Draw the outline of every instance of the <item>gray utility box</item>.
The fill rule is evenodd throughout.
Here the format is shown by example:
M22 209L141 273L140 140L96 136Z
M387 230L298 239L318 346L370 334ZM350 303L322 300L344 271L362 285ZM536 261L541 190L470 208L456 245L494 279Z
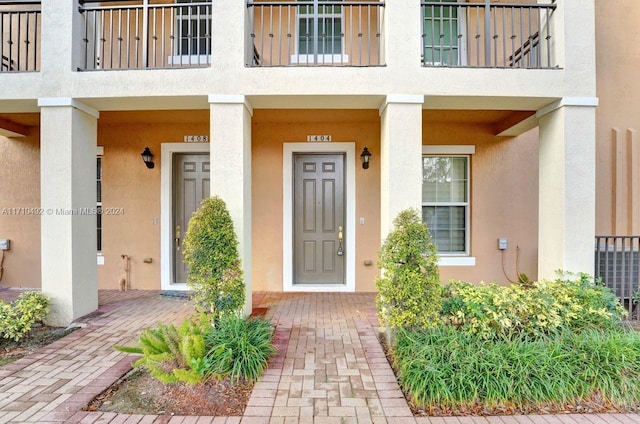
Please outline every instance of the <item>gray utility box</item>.
M5 250L10 250L10 240L8 239L0 239L0 250L7 251Z

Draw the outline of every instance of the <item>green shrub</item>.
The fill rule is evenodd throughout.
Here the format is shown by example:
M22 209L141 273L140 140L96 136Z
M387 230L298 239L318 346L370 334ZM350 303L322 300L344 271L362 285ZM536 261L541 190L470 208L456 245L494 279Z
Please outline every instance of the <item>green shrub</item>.
M132 365L138 367L143 367L155 378L166 384L185 382L189 384L196 384L205 381L208 377L206 371L207 367L205 355L205 333L209 326L208 321L206 317L197 322L186 319L177 329L173 324L167 325L160 324L154 329L144 329L139 338L140 347L115 346L115 350L144 355Z
M500 286L494 283L477 285L461 282L453 282L445 287L445 298L442 309L444 321L453 325L463 331L479 335L485 339L518 337L522 335L533 338L559 333L566 327L578 332L588 328L609 329L615 327L625 312L610 289L597 285L591 277L583 274L576 280L564 275L555 280L534 282L530 288L520 285Z
M34 323L39 322L45 319L49 312L49 299L40 292L36 291L22 292L18 299L8 304L4 302L0 301L0 335L5 339L19 340L28 334Z
M487 340L477 335L458 331L449 325L425 331L400 330L393 354L400 384L410 400L420 407L435 405L446 408L470 407L479 403L489 406L503 405L521 407L553 403L571 403L594 399L600 399L620 407L631 407L640 402L640 334L633 331L611 330L607 331L587 330L579 334L568 331L546 339L531 340L525 337L516 337L510 340Z
M394 229L387 237L379 252L378 266L382 269L382 276L376 280L377 290L376 304L382 325L392 328L407 327L428 328L438 324L441 305L441 295L442 289L439 281L438 260L436 249L426 226L415 209L408 209L400 213L394 221Z
M230 377L232 381L242 380L255 381L260 376L267 365L267 359L277 352L272 343L273 329L272 324L266 320L233 316L226 316L221 319L218 326L207 335L206 339L208 351L206 355L208 362L208 372L219 377Z
M223 200L218 197L212 197L203 200L201 206L193 215L190 220L184 241L184 259L189 269L187 284L191 289L198 309L210 314L215 324L222 315L241 311L245 298L245 289L238 251L238 243L230 215Z

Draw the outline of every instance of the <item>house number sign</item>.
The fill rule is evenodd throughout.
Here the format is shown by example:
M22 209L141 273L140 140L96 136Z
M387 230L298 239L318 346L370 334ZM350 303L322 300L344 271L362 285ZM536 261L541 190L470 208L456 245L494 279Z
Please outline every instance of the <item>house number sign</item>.
M330 135L307 135L307 142L331 142L332 140L332 136Z
M209 140L207 135L185 135L184 138L184 142L187 143L205 143L209 142Z

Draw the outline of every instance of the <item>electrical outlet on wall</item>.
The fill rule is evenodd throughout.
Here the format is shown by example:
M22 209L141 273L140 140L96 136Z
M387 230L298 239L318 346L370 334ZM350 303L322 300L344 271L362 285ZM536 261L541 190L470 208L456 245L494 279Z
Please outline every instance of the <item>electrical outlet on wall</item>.
M0 239L0 250L7 251L5 250L10 250L10 240L8 239Z
M506 250L507 248L507 238L498 238L498 249L501 250Z

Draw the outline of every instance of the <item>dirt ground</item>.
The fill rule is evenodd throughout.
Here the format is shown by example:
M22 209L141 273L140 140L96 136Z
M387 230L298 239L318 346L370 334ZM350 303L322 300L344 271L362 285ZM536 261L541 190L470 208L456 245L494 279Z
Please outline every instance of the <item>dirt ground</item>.
M35 324L27 336L17 342L12 340L0 339L0 366L10 363L55 341L78 329L78 327L66 328L51 327L40 324Z
M119 382L117 382L89 403L85 410L137 414L172 415L241 416L244 411L251 392L252 386L244 384L231 384L228 380L214 381L198 385L189 385L182 383L166 385L158 381L142 370L133 370Z

